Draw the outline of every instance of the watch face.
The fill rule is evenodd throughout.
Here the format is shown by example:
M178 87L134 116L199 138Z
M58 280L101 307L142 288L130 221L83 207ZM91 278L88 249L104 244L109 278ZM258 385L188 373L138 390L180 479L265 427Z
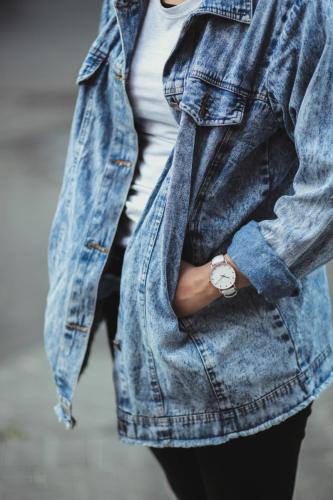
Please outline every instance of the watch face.
M212 269L210 279L213 285L217 288L221 289L225 289L229 288L234 285L236 277L235 270L229 265L224 263L219 265Z

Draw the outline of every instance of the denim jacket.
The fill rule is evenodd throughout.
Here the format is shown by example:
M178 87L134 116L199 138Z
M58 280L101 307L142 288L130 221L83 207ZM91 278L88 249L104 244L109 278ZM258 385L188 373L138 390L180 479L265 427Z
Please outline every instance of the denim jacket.
M162 73L165 98L179 126L176 141L126 248L121 279L116 338L118 346L113 364L119 440L153 446L196 446L222 443L236 437L252 434L275 425L309 405L333 379L333 343L331 305L325 265L333 256L333 3L329 0L204 0L187 18ZM73 428L72 402L94 318L98 286L124 206L138 156L138 139L126 87L135 43L147 5L145 0L105 0L98 34L81 66L77 80L78 92L62 186L50 232L48 252L49 290L46 303L44 340L59 397L54 411L67 428ZM227 253L252 283L231 299L222 296L192 315L179 318L172 307L181 259L200 266L219 253Z

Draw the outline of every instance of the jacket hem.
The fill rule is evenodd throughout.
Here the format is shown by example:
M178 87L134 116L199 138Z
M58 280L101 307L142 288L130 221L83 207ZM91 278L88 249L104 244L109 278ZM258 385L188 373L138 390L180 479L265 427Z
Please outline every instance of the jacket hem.
M60 396L59 399L59 403L53 407L54 411L58 418L59 422L64 424L67 430L68 429L73 429L76 425L77 421L76 420L72 415L72 407L71 403L67 398Z
M260 398L244 405L219 411L160 417L132 415L118 408L118 438L122 443L156 447L193 447L222 444L238 437L253 435L280 423L302 410L318 397L333 381L333 355L332 346L328 345L317 357L308 368L279 387Z

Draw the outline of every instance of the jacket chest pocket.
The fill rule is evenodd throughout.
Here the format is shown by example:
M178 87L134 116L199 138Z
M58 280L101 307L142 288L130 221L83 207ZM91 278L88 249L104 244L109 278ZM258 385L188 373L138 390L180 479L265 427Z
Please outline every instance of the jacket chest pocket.
M97 36L93 41L82 63L78 73L76 83L79 84L86 82L86 83L94 81L93 77L97 75L104 64L111 58L113 64L117 59L118 61L121 51L121 40L115 12L111 12L103 22Z
M94 41L91 46L82 63L77 76L76 80L76 84L91 83L95 80L94 78L100 71L103 66L108 62L110 47L111 40L107 44L108 37L110 37L110 27L108 24L104 29Z
M75 163L82 153L82 148L86 141L93 115L96 114L98 102L103 104L102 99L95 98L98 92L102 95L105 84L101 85L101 80L108 70L109 60L111 47L114 36L114 31L113 20L111 19L100 32L91 45L81 65L77 75L76 82L79 88L74 119L73 129L75 133Z
M212 181L219 172L222 157L226 152L225 147L232 139L236 141L241 133L241 125L243 121L248 98L239 91L237 92L235 86L227 83L214 84L210 81L201 78L190 76L186 83L184 91L178 104L179 109L191 116L197 127L197 137L196 141L198 150L195 160L198 164L196 170L198 177L193 191L196 202L205 195ZM232 154L232 147L230 147L228 155ZM229 159L225 155L225 160Z
M227 84L214 84L202 78L190 76L187 81L182 98L179 104L179 108L189 114L198 126L210 126L208 127L221 126L236 125L242 122L246 103L246 99L243 95L232 90L234 87Z
M235 150L233 145L241 134L247 102L247 96L227 82L217 84L202 77L190 76L187 81L182 95L178 105L179 109L191 116L196 125L196 153L194 157L196 165L194 171L192 191L188 221L190 249L189 254L194 263L199 264L201 259L200 216L204 204L209 194L222 180L222 166L231 161Z

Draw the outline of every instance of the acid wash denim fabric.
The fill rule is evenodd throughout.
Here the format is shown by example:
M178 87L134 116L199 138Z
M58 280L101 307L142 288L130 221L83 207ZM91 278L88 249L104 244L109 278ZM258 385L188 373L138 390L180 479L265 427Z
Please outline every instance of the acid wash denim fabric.
M306 407L333 379L333 344L331 306L325 265L333 256L333 91L333 3L329 0L205 0L187 19L163 70L164 95L180 127L176 142L125 251L115 337L118 347L113 364L119 438L123 441L159 447L174 446L188 447L221 443L237 437L252 434L275 425ZM50 284L45 314L45 345L59 397L55 410L60 421L72 429L76 421L72 414L73 393L82 372L96 307L98 285L112 245L133 175L138 153L138 139L126 88L135 41L146 9L145 0L105 0L99 32L82 65L77 79L78 93L62 187L50 233L48 259ZM194 314L179 319L172 308L181 259L200 266L220 252L227 252L252 283L231 299L220 297Z

